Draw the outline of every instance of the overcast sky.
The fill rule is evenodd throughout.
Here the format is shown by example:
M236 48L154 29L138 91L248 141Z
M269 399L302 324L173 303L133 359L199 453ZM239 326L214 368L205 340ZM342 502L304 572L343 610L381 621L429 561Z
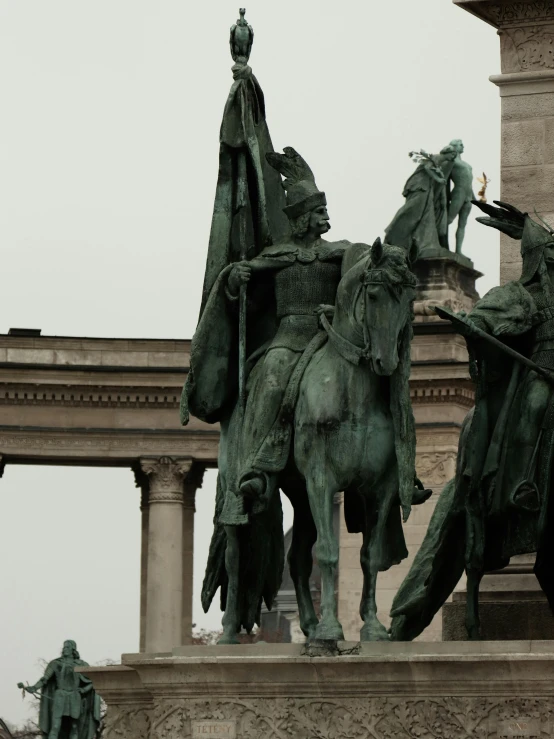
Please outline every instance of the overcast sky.
M119 337L191 338L196 324L217 171L218 135L222 112L231 81L228 34L239 4L228 0L0 0L0 251L2 258L0 333L12 327L39 327L44 334ZM402 187L413 168L407 152L418 148L436 152L454 138L462 138L476 175L484 170L491 179L490 199L499 197L499 94L487 77L499 71L498 40L493 29L444 0L400 0L378 3L365 0L297 0L293 3L248 0L247 17L257 33L250 63L265 93L269 128L276 148L292 145L307 159L328 199L333 238L369 242L382 233L402 203ZM56 657L65 638L76 638L83 658L92 663L138 649L139 531L138 495L131 473L124 470L8 467L0 484L1 629L0 717L20 722L27 712L15 686L18 680L34 682L40 675L38 659ZM198 596L211 524L216 473L210 472L198 497L194 617L201 626L217 627L219 614L201 615ZM482 293L498 282L498 236L473 222L468 226L466 252L485 275L478 285Z

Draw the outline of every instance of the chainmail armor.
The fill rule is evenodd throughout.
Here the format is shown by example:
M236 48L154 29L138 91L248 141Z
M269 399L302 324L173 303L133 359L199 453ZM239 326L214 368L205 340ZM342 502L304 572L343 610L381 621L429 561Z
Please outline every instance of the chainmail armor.
M538 311L536 318L536 324L533 330L533 346L531 359L538 364L546 368L554 369L554 301L545 291L542 285L537 282L527 286L527 290L532 296Z
M334 305L341 271L339 262L315 260L306 264L297 261L291 266L281 270L275 276L275 286L278 318L294 315L313 315L316 308L321 304Z

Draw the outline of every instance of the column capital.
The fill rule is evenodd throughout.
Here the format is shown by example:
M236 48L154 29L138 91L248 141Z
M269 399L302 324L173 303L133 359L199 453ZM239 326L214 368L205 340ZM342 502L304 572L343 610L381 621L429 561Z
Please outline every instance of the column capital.
M135 479L135 486L141 490L140 511L144 511L149 506L149 494L150 488L148 476L143 472L140 466L140 462L136 462L132 467L132 471Z
M174 458L163 456L164 457L140 458L140 471L147 477L149 484L149 503L183 503L183 482L192 468L193 460L188 458Z
M206 468L200 464L195 462L185 480L184 485L184 503L185 507L195 510L195 499L196 491L202 487L204 474Z

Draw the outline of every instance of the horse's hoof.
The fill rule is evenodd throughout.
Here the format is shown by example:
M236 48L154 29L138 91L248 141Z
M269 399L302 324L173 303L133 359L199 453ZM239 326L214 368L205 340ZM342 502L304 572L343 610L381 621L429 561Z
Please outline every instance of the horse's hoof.
M385 641L390 641L389 633L383 624L376 619L363 626L360 633L360 638L362 642Z
M236 645L240 644L236 634L229 634L223 633L217 643L219 645Z
M406 617L404 615L393 617L390 629L388 631L389 639L392 641L408 641L410 640L406 635L405 631Z
M344 641L344 635L342 626L338 620L327 623L322 620L315 630L313 637L315 640L326 641Z
M302 627L302 631L306 639L306 643L308 643L312 640L316 638L316 632L318 624L318 621L308 623L308 624Z

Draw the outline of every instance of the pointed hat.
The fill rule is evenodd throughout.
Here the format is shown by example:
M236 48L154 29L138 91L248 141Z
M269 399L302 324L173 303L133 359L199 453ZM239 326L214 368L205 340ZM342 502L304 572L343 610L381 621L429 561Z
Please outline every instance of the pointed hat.
M527 215L525 219L521 243L521 252L523 264L521 282L525 284L532 281L537 271L545 247L550 246L554 246L554 235L545 228L537 223Z
M311 211L315 208L327 204L325 193L319 190L316 185L313 173L304 159L291 147L285 147L282 154L271 152L265 155L270 165L285 177L283 186L287 194L287 206L282 209L289 219L293 220Z

